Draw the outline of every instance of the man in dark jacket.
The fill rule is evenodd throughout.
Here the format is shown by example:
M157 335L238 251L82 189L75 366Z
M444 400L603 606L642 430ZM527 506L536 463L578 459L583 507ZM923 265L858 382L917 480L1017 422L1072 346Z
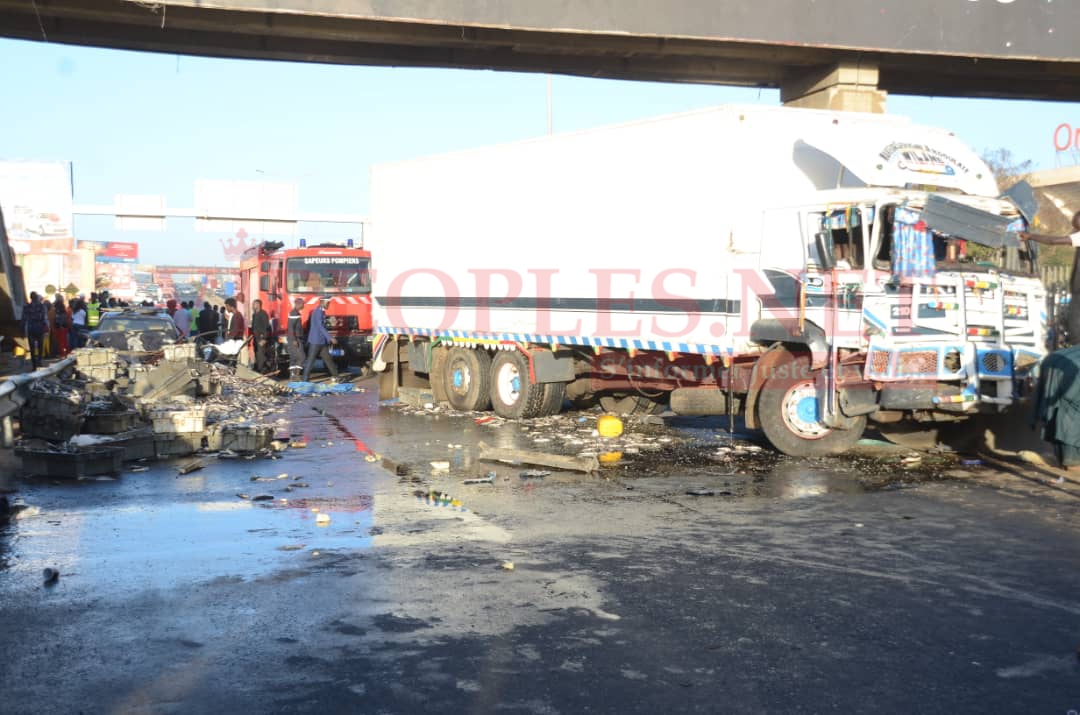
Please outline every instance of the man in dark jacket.
M30 302L23 309L23 320L24 330L29 343L32 367L35 371L41 366L44 336L49 330L47 315L47 310L39 294L31 291Z
M272 330L271 322L268 314L262 308L261 300L255 299L252 304L252 319L251 326L254 339L256 370L261 373L267 373L270 369L270 341Z
M302 370L305 362L303 318L302 313L305 301L301 298L296 298L288 317L288 323L286 332L287 348L290 359L290 377L296 380Z
M329 300L324 298L322 302L312 311L309 321L308 340L308 352L302 379L306 382L310 380L310 373L316 358L321 357L335 382L338 377L338 370L334 359L330 353L330 345L334 342L334 338L330 335L325 325L325 305Z
M216 342L218 331L218 313L209 302L204 302L204 306L197 318L196 323L200 343L208 342L212 343Z

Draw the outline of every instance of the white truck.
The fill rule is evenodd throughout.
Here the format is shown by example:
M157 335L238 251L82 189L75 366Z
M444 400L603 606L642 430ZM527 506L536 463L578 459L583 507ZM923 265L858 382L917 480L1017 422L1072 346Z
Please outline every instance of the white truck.
M370 244L375 264L376 369L384 371L381 393L388 398L401 385L427 386L456 409L521 418L557 413L567 399L618 413L742 414L748 427L762 429L774 447L792 456L840 453L858 441L870 417L889 435L937 433L940 426L1007 409L1045 352L1045 295L1033 263L1014 235L1033 219L1030 197L1000 198L994 176L982 160L950 132L916 125L901 117L782 108L724 107L379 166L373 170ZM1009 272L971 259L975 242L991 257L1008 258L1022 269Z

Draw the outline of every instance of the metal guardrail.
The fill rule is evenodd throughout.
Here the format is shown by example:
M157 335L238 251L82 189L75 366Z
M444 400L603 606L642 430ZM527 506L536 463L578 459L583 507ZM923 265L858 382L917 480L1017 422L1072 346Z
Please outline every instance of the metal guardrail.
M27 401L28 397L26 393L29 386L38 380L54 376L73 366L75 362L75 357L68 357L48 367L29 373L15 376L0 384L0 422L2 422L2 435L0 435L0 444L4 448L12 448L14 440L12 422L11 418L22 406Z

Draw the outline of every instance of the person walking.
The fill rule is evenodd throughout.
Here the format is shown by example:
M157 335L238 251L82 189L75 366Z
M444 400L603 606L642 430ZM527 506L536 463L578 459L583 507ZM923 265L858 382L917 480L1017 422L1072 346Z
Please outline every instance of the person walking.
M262 308L262 301L257 299L252 302L252 311L251 328L254 339L254 344L256 371L265 375L270 369L270 341L272 330L270 318L266 311Z
M53 328L58 356L62 358L67 356L69 349L69 334L71 326L71 319L66 305L62 295L58 293L55 298L54 307Z
M92 331L98 327L100 320L101 304L100 299L97 293L91 291L89 302L87 305L87 328Z
M225 309L226 313L225 340L231 340L238 339L242 340L245 338L246 330L245 320L237 309L237 304L234 298L230 298L226 300Z
M305 301L301 298L295 298L292 309L289 313L286 334L286 345L290 360L290 379L294 380L299 377L305 362L303 317L302 312Z
M307 344L308 348L307 356L303 373L303 381L310 382L310 373L316 359L320 356L335 382L338 377L338 370L334 359L330 353L330 345L336 341L329 333L325 325L325 306L329 303L329 299L325 298L315 308L310 315Z
M56 356L55 321L55 302L49 302L46 295L41 298L46 311L47 328L43 342L43 355L52 358Z
M76 297L72 302L71 309L71 323L72 329L73 345L80 348L85 346L88 338L87 321L87 312L85 300Z
M198 316L196 323L200 343L215 342L218 333L219 327L218 313L209 302L204 302L204 305Z
M23 322L24 332L28 341L31 359L32 369L36 370L42 365L44 340L49 328L46 308L40 295L36 292L31 292L30 301L23 309Z
M190 314L182 302L181 305L172 313L172 319L181 338L186 339L190 336L191 323Z

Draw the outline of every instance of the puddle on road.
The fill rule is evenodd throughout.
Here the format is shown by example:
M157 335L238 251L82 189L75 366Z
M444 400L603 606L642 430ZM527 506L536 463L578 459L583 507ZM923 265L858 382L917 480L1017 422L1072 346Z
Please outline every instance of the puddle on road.
M536 420L506 421L479 414L460 414L395 406L379 411L378 420L383 429L375 438L382 443L384 435L393 435L391 442L378 445L394 462L410 464L410 472L402 481L415 487L444 489L497 468L501 479L530 467L526 464L511 466L477 461L475 445L479 440L500 448L536 451L562 455L595 454L601 460L600 478L615 479L632 489L671 495L698 488L718 496L797 499L834 494L852 494L910 487L924 482L948 479L943 473L957 466L955 457L925 455L916 463L901 463L901 455L910 454L891 445L863 446L846 455L819 459L793 459L778 453L766 444L760 433L748 432L739 424L734 435L728 436L726 418L665 417L663 425L627 419L625 433L618 439L601 439L592 433L598 411L571 412ZM592 476L558 472L540 484L519 485L534 489L596 479ZM449 473L431 469L429 460L449 461ZM516 487L519 480L512 475L508 482ZM452 449L454 444L463 442L464 449ZM409 434L419 437L409 444Z
M288 503L255 503L238 499L143 506L107 506L90 510L58 509L16 522L6 528L3 541L8 542L7 569L0 572L0 592L40 587L40 575L45 567L59 568L64 592L125 593L146 589L162 589L221 578L252 579L289 564L308 565L313 550L357 549L371 546L371 497L341 498L300 498ZM317 526L314 508L330 516L330 524Z

